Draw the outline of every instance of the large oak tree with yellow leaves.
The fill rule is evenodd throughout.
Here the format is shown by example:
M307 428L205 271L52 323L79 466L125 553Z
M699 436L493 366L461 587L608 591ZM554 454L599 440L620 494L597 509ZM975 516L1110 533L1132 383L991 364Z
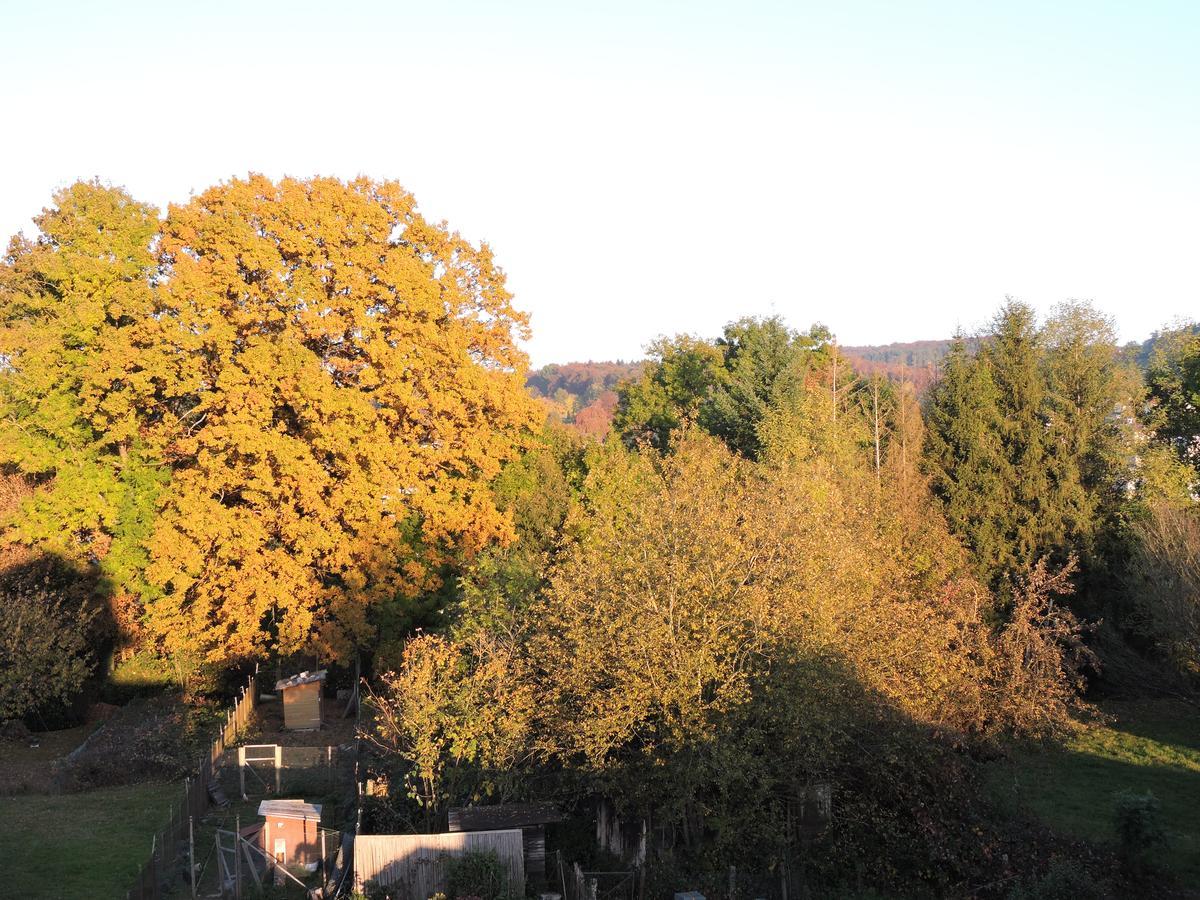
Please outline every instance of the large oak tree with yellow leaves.
M436 587L446 563L511 536L511 521L495 504L488 484L536 424L539 414L522 386L526 360L514 342L527 328L489 251L420 216L413 197L393 182L250 178L211 188L184 205L171 207L165 220L122 190L84 181L61 191L38 219L38 239L15 238L0 272L0 464L37 489L4 524L15 539L101 566L115 590L141 595L142 624L165 651L225 660L276 650L347 654L373 632L370 607L388 600L402 603Z
M202 648L212 660L307 647L343 655L372 631L368 609L376 602L416 595L438 586L440 568L454 553L470 554L510 534L511 524L495 505L487 484L536 421L536 410L522 387L526 360L514 341L526 328L487 246L477 247L418 213L412 196L395 183L321 178L278 182L253 175L207 190L185 205L172 207L162 228L155 347L159 348L150 432L173 470L151 545L150 579L163 591L148 608L148 622L169 648Z

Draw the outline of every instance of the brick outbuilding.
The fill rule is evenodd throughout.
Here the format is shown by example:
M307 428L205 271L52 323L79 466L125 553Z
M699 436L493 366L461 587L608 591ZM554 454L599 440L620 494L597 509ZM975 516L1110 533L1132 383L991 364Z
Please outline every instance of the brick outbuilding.
M263 849L278 862L285 866L308 866L321 860L321 838L320 831L321 805L307 803L303 800L263 800L257 811L264 819L261 835Z

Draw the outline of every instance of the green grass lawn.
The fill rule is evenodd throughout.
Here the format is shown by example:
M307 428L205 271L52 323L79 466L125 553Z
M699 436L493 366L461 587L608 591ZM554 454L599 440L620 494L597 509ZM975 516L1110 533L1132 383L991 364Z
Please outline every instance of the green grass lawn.
M170 801L180 798L182 786L175 784L145 784L73 794L0 797L0 846L2 850L0 898L63 900L123 897L151 851L151 835L167 821Z
M1063 750L1021 753L992 772L994 785L1004 801L1029 810L1057 832L1092 840L1113 842L1113 793L1121 790L1152 791L1161 803L1163 823L1168 833L1169 845L1156 853L1155 860L1172 871L1186 885L1200 889L1200 711L1188 704L1160 700L1107 703L1102 710L1115 718L1110 724L1093 726L1071 740Z

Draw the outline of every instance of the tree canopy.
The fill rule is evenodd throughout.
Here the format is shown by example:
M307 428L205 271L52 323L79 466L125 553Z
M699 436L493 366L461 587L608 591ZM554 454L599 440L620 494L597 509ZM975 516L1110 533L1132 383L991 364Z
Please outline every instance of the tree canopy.
M213 660L311 647L342 655L371 633L370 608L404 603L439 584L446 561L512 537L511 521L495 504L488 484L529 435L538 415L522 384L525 359L514 343L526 328L487 246L477 247L418 214L413 197L393 182L249 178L210 188L159 220L122 191L90 183L73 186L38 221L43 237L14 242L2 274L4 460L32 479L51 479L13 524L24 539L75 543L131 584L143 579L144 625L169 650L200 649Z

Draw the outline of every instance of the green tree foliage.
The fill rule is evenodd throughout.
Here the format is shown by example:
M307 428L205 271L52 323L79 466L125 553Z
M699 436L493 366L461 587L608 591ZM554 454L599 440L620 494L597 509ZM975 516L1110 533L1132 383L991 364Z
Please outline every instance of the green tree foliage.
M722 352L723 377L718 380L700 413L699 423L710 433L722 439L730 449L750 459L756 459L762 448L757 427L771 409L786 404L803 390L805 379L814 362L811 356L831 339L831 335L819 326L804 334L797 333L785 326L779 317L758 320L746 318L727 325L716 345Z
M1005 481L1006 505L999 510L1003 540L1015 571L1029 570L1039 556L1047 551L1057 531L1061 511L1051 494L1051 482L1047 464L1046 391L1040 364L1042 352L1041 338L1032 306L1010 300L1001 309L993 323L991 339L981 351L996 388L1002 477Z
M511 544L486 549L464 567L460 581L462 597L455 611L455 632L463 635L482 630L515 641L518 630L529 624L523 613L542 590L567 526L586 468L586 452L582 439L573 431L554 425L543 430L540 441L517 459L508 463L491 485L499 508L512 516L517 538Z
M1126 585L1134 607L1133 627L1180 670L1195 679L1200 677L1200 507L1158 502L1133 528L1133 546Z
M1200 472L1200 332L1195 324L1169 330L1159 335L1147 374L1150 396L1156 407L1155 423L1158 434L1172 446L1182 460Z
M93 668L91 628L96 614L86 600L72 599L64 592L40 579L19 579L9 572L0 581L3 600L0 604L0 721L25 717L40 709L69 702L80 689Z
M1120 366L1113 322L1086 304L1072 301L1059 306L1043 328L1048 468L1058 501L1062 543L1075 553L1091 555L1095 538L1118 499L1120 469L1125 464L1119 418L1122 411L1128 416L1130 403L1139 395L1139 385L1129 382L1134 373Z
M1156 498L1181 499L1187 482L1156 445L1140 415L1144 407L1144 389L1136 373L1122 361L1111 321L1086 303L1073 301L1060 305L1040 328L1029 306L1011 301L1001 309L979 351L973 357L960 340L946 359L943 377L929 395L925 463L934 492L943 503L949 523L970 549L978 572L996 590L1007 594L1013 579L1031 571L1039 559L1048 558L1060 567L1074 556L1080 561L1080 579L1090 592L1113 596L1129 545L1128 528Z
M11 466L41 486L6 523L18 539L76 559L98 561L117 590L141 590L147 556L144 544L152 527L155 504L165 478L161 461L147 449L141 435L137 394L147 379L138 352L151 307L152 245L158 226L155 209L135 201L124 191L82 181L55 194L54 205L34 220L42 233L35 241L15 237L0 270L0 464Z
M499 792L503 800L504 779L516 769L530 743L527 736L532 715L530 688L510 650L479 635L473 643L454 641L435 635L419 635L408 642L396 671L383 674L381 690L368 698L374 726L362 734L384 758L395 764L395 772L424 813L428 830L450 802L468 803Z
M508 871L494 850L484 851L475 850L446 860L449 895L454 900L474 898L481 900L500 900L505 897L515 896L515 889L508 884Z
M1013 503L1000 429L1002 419L999 391L994 380L989 358L969 355L964 341L957 339L945 361L942 378L929 397L925 462L932 490L943 503L947 520L971 551L978 573L991 583L1016 565L1014 552L1009 540L1008 511Z
M644 444L660 449L669 446L670 436L686 419L694 419L722 375L721 353L712 343L682 334L674 338L660 338L649 347L651 360L639 379L622 386L613 423L613 429L631 444Z
M984 594L965 571L962 553L936 516L899 516L894 505L869 503L875 476L872 453L859 443L851 405L838 429L858 452L856 464L834 446L797 435L787 453L752 464L693 427L678 434L669 453L633 452L612 444L591 466L585 483L576 540L565 552L541 601L532 607L527 653L542 712L534 734L541 752L619 800L626 810L669 825L692 852L702 847L722 858L778 863L794 852L786 836L787 797L808 781L852 769L875 784L862 747L916 773L934 749L928 741L905 735L904 720L969 736L1012 730L1040 734L1063 726L1076 683L1070 650L1077 637L1069 612L1050 613L1040 600L1018 628L995 634L983 620ZM911 533L906 521L926 524L925 533ZM1052 619L1066 626L1066 633L1045 626Z
M822 365L832 335L822 326L816 325L803 334L788 328L778 316L764 319L745 318L727 325L721 338L711 342L687 336L659 340L650 347L652 359L638 380L622 386L613 428L632 444L644 443L661 450L669 446L671 434L686 421L695 421L739 454L754 459L762 450L759 427L771 410L795 401L813 369Z
M1128 790L1113 794L1113 821L1118 840L1118 846L1123 866L1130 875L1137 876L1144 874L1152 851L1167 844L1167 835L1162 823L1161 804L1151 791L1143 794Z

